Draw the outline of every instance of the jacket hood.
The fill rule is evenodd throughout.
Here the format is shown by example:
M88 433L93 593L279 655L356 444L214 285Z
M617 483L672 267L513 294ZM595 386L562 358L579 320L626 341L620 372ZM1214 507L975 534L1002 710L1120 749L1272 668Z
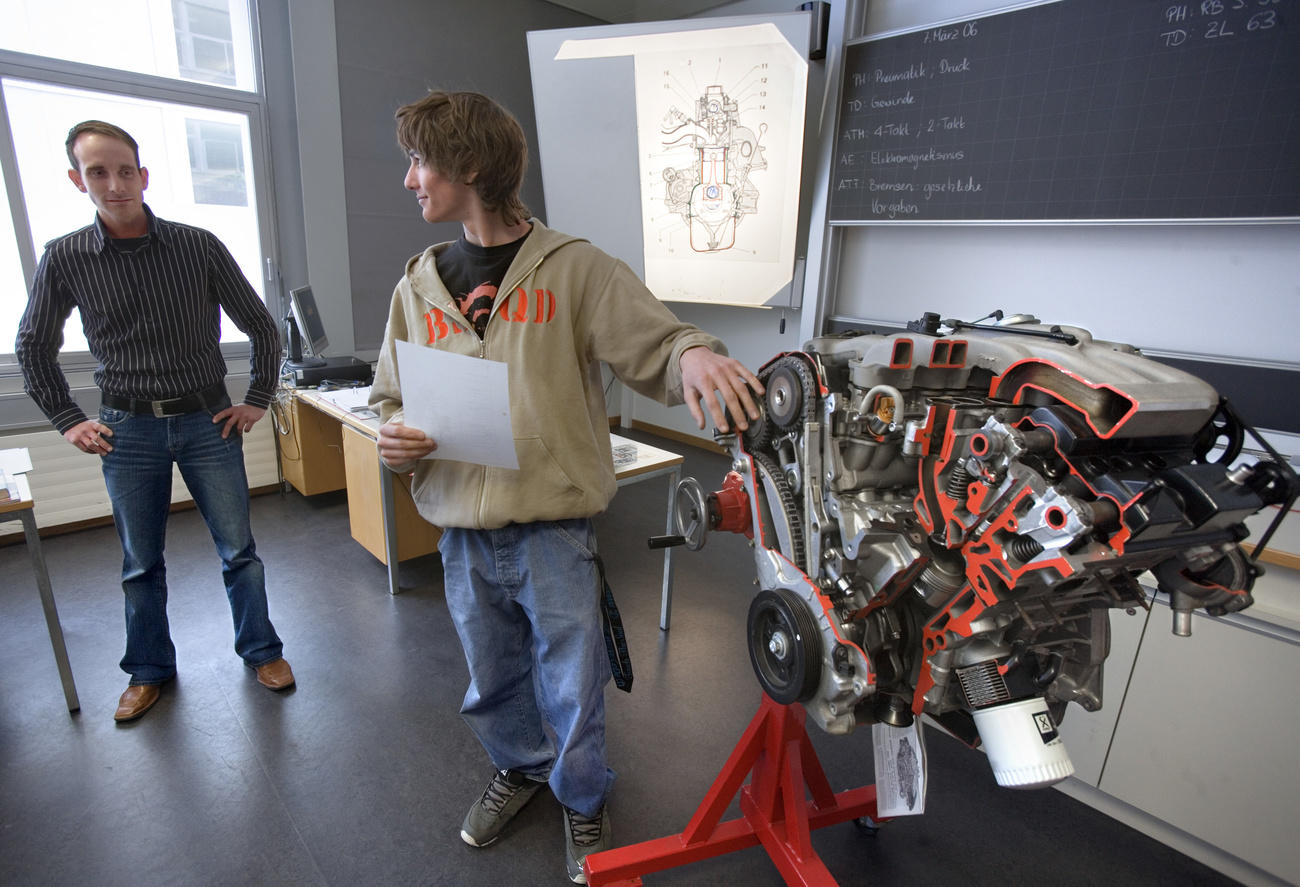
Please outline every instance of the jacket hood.
M449 241L433 245L408 259L405 266L405 276L416 296L430 304L444 300L449 297L436 272L436 258L455 242ZM526 270L517 277L526 276L529 270L556 251L569 244L576 243L588 243L586 239L549 229L535 217L529 220L533 227L512 266ZM507 277L499 289L506 291L519 281Z

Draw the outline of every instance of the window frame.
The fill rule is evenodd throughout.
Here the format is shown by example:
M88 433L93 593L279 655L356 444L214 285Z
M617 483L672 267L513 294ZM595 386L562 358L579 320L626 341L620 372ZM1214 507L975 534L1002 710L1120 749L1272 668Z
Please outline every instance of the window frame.
M256 200L260 247L263 259L262 282L268 309L277 317L282 307L279 289L279 245L266 94L266 86L257 3L253 0L249 4L255 87L251 92L207 83L173 79L4 50L0 50L0 78L18 79L100 93L212 108L243 115L248 120L253 178L252 197ZM8 205L4 207L12 216L25 290L29 293L40 256L38 246L33 243L3 89L0 92L0 166L8 191ZM11 343L0 343L0 432L48 424L23 391L21 374ZM94 387L92 375L97 363L87 350L60 352L60 362L74 395ZM251 348L247 341L220 345L232 374L246 373Z

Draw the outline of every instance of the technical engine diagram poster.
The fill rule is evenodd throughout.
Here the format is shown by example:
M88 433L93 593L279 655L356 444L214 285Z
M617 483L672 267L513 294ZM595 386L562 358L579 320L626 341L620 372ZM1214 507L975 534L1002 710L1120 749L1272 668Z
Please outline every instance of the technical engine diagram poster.
M885 818L924 813L928 771L920 719L914 719L912 726L896 727L883 723L872 724L872 732L878 817Z
M644 254L645 284L662 300L762 306L792 281L802 160L807 64L774 24L763 24L574 42L565 45L562 57L633 54Z

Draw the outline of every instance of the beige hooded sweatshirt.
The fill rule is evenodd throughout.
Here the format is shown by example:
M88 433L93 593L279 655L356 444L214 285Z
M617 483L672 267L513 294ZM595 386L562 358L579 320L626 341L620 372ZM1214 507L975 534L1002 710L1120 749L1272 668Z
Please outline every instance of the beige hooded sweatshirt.
M431 458L416 463L411 491L419 512L428 521L440 527L497 528L508 524L592 516L604 510L616 490L605 401L599 365L603 360L630 389L669 405L683 403L680 355L690 347L704 346L725 355L721 341L674 317L637 278L630 268L582 239L552 231L533 218L533 228L504 277L481 341L436 273L435 257L450 244L436 244L408 261L405 274L395 289L370 401L384 423L401 417L402 405L395 344L398 340L507 363L514 442L520 468L515 470Z

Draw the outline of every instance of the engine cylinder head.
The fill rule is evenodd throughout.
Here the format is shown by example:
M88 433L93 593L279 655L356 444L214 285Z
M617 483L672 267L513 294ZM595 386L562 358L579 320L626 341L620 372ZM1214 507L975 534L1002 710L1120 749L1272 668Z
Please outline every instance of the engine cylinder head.
M945 488L947 495L960 502L964 502L969 494L968 488L973 477L964 464L959 464L953 469Z
M1005 547L1006 551L1022 562L1030 561L1044 550L1044 546L1034 538L1019 534L1008 541Z

